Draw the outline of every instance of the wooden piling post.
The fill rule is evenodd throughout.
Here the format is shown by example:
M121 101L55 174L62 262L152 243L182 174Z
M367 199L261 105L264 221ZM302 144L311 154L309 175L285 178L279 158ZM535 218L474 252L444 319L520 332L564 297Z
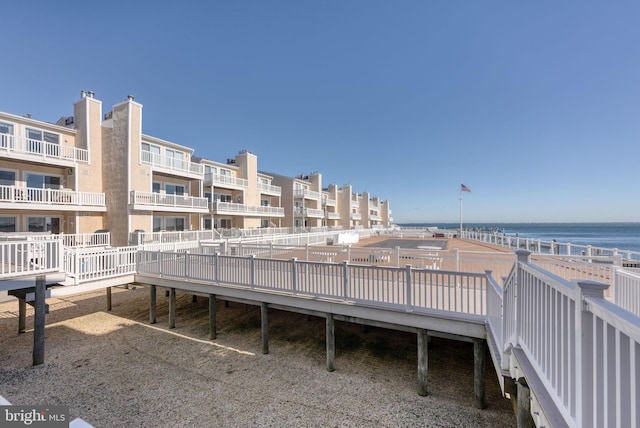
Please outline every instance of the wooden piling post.
M33 358L33 365L39 365L44 363L45 347L45 313L46 309L45 305L46 291L46 277L43 275L36 277L35 290L35 297L34 308L35 312L34 321L34 335Z
M486 408L485 393L485 375L484 371L485 365L485 351L484 340L480 339L474 339L474 390L475 404L478 409L482 409Z
M418 329L417 334L418 360L418 394L421 396L428 396L428 382L427 378L428 372L428 331L425 329Z
M19 297L18 300L19 307L18 328L18 334L20 334L25 333L26 329L26 299L23 297Z
M210 335L209 333L210 340L216 339L217 332L216 329L216 296L213 294L209 294L209 319Z
M262 337L262 354L269 354L268 333L268 304L263 302L261 305L261 315Z
M176 289L172 287L169 291L169 329L171 329L175 328L176 306Z
M197 295L193 294L192 297L192 301L193 303L197 303L198 297Z
M157 293L155 285L151 285L150 288L150 324L155 324L156 322L156 293Z
M112 309L112 289L111 287L107 287L106 290L107 309L107 311L111 311Z
M326 315L326 369L329 373L335 371L335 328L334 315L328 312Z
M527 428L534 426L530 406L530 390L526 381L523 377L517 380L517 428Z

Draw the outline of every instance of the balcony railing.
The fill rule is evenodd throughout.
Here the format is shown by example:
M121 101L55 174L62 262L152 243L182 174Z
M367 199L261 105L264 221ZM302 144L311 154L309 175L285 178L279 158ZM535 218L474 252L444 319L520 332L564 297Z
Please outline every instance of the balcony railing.
M281 194L281 187L263 183L258 182L257 184L257 188L261 193L276 196L280 196Z
M336 200L334 199L326 199L325 201L324 199L324 204L327 206L336 206Z
M308 199L319 200L320 198L320 193L318 192L305 189L295 189L294 192L294 198L303 198Z
M105 197L104 193L83 192L79 192L71 190L48 189L10 186L0 185L0 203L4 202L13 203L57 205L64 206L101 207L105 207Z
M148 164L165 172L175 173L179 175L187 173L191 177L202 178L204 173L204 169L203 165L180 159L164 156L143 150L141 153L141 163Z
M327 219L340 219L340 215L339 213L331 212L327 212Z
M219 174L207 173L204 177L204 184L222 187L237 188L248 188L249 186L248 180L234 177L229 175L223 175Z
M296 207L294 212L295 216L301 217L320 218L325 218L324 211L319 209L306 208Z
M377 221L381 221L381 216L377 215L370 214L369 217L370 220Z
M284 217L284 208L267 206L253 205L225 202L213 202L212 207L212 212L215 214L244 215L264 216L275 217Z
M351 219L354 220L360 220L362 219L362 215L359 213L352 213L351 215Z
M88 150L52 143L16 136L8 134L0 133L0 154L5 152L22 154L31 156L35 159L39 160L46 159L48 160L57 159L74 162L88 162Z
M171 194L164 194L152 192L131 191L130 196L130 202L134 207L134 209L153 209L165 211L183 211L208 213L208 199L206 198Z

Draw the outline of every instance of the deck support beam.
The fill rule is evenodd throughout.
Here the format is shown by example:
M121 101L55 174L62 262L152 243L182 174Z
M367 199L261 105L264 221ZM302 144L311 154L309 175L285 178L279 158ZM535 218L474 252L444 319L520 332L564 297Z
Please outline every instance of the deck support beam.
M425 329L418 329L417 334L418 360L418 395L423 396L428 396L428 382L427 378L428 372L428 331Z
M485 341L481 339L474 339L474 395L476 408L481 409L486 408L485 393Z
M23 297L18 297L19 310L18 317L18 334L22 334L25 333L26 329L26 299Z
M217 332L216 327L216 296L213 294L209 294L209 328L210 330L209 335L209 339L212 340L216 339Z
M169 291L169 329L171 329L175 328L176 308L176 289L172 287Z
M326 369L329 373L335 371L335 326L334 315L331 313L327 313L326 316Z
M261 318L262 340L262 354L269 354L268 331L268 304L262 301L261 306Z
M107 311L111 311L112 309L112 287L108 287L107 286L106 291L107 310Z
M33 365L36 366L44 363L45 350L45 320L46 306L45 302L46 296L46 277L43 275L36 277L35 288L35 297L34 308L35 312L34 321L34 335L33 358Z
M156 297L157 293L155 285L151 285L150 288L150 324L155 324L156 322Z
M530 403L530 389L524 377L517 380L517 428L527 428L534 426L531 414Z

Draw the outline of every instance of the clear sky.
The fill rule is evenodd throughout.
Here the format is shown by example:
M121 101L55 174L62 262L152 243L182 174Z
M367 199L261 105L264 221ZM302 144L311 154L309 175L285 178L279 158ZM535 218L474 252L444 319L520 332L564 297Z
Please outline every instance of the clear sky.
M228 1L5 1L0 35L4 52L1 71L0 111L52 122L70 114L81 90L93 90L106 111L130 94L143 105L143 133L194 148L197 156L223 162L245 148L258 156L258 169L292 176L320 171L324 185L351 183L357 193L365 191L389 201L395 222L458 222L460 181L473 190L463 194L464 222L640 221L640 3L636 1L470 1L280 0Z

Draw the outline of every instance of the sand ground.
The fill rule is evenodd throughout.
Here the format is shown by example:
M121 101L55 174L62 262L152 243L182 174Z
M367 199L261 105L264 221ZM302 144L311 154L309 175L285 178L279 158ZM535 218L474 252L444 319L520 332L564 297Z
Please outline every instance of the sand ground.
M45 365L31 366L33 311L29 306L26 334L17 334L17 301L0 303L0 394L14 404L68 405L72 417L81 417L96 427L246 427L259 426L282 427L383 427L414 426L443 427L515 427L515 419L510 402L502 396L488 355L486 368L488 409L479 410L473 406L473 349L472 344L433 338L429 348L429 395L423 398L417 394L417 348L415 335L336 322L336 372L328 373L325 368L325 319L269 309L269 354L261 354L260 307L217 301L217 340L208 340L208 300L201 297L194 303L191 294L178 293L176 329L168 329L168 297L158 292L157 324L149 324L148 288L139 286L134 289L113 288L113 310L106 311L106 293L102 291L49 300L50 313L47 317Z

